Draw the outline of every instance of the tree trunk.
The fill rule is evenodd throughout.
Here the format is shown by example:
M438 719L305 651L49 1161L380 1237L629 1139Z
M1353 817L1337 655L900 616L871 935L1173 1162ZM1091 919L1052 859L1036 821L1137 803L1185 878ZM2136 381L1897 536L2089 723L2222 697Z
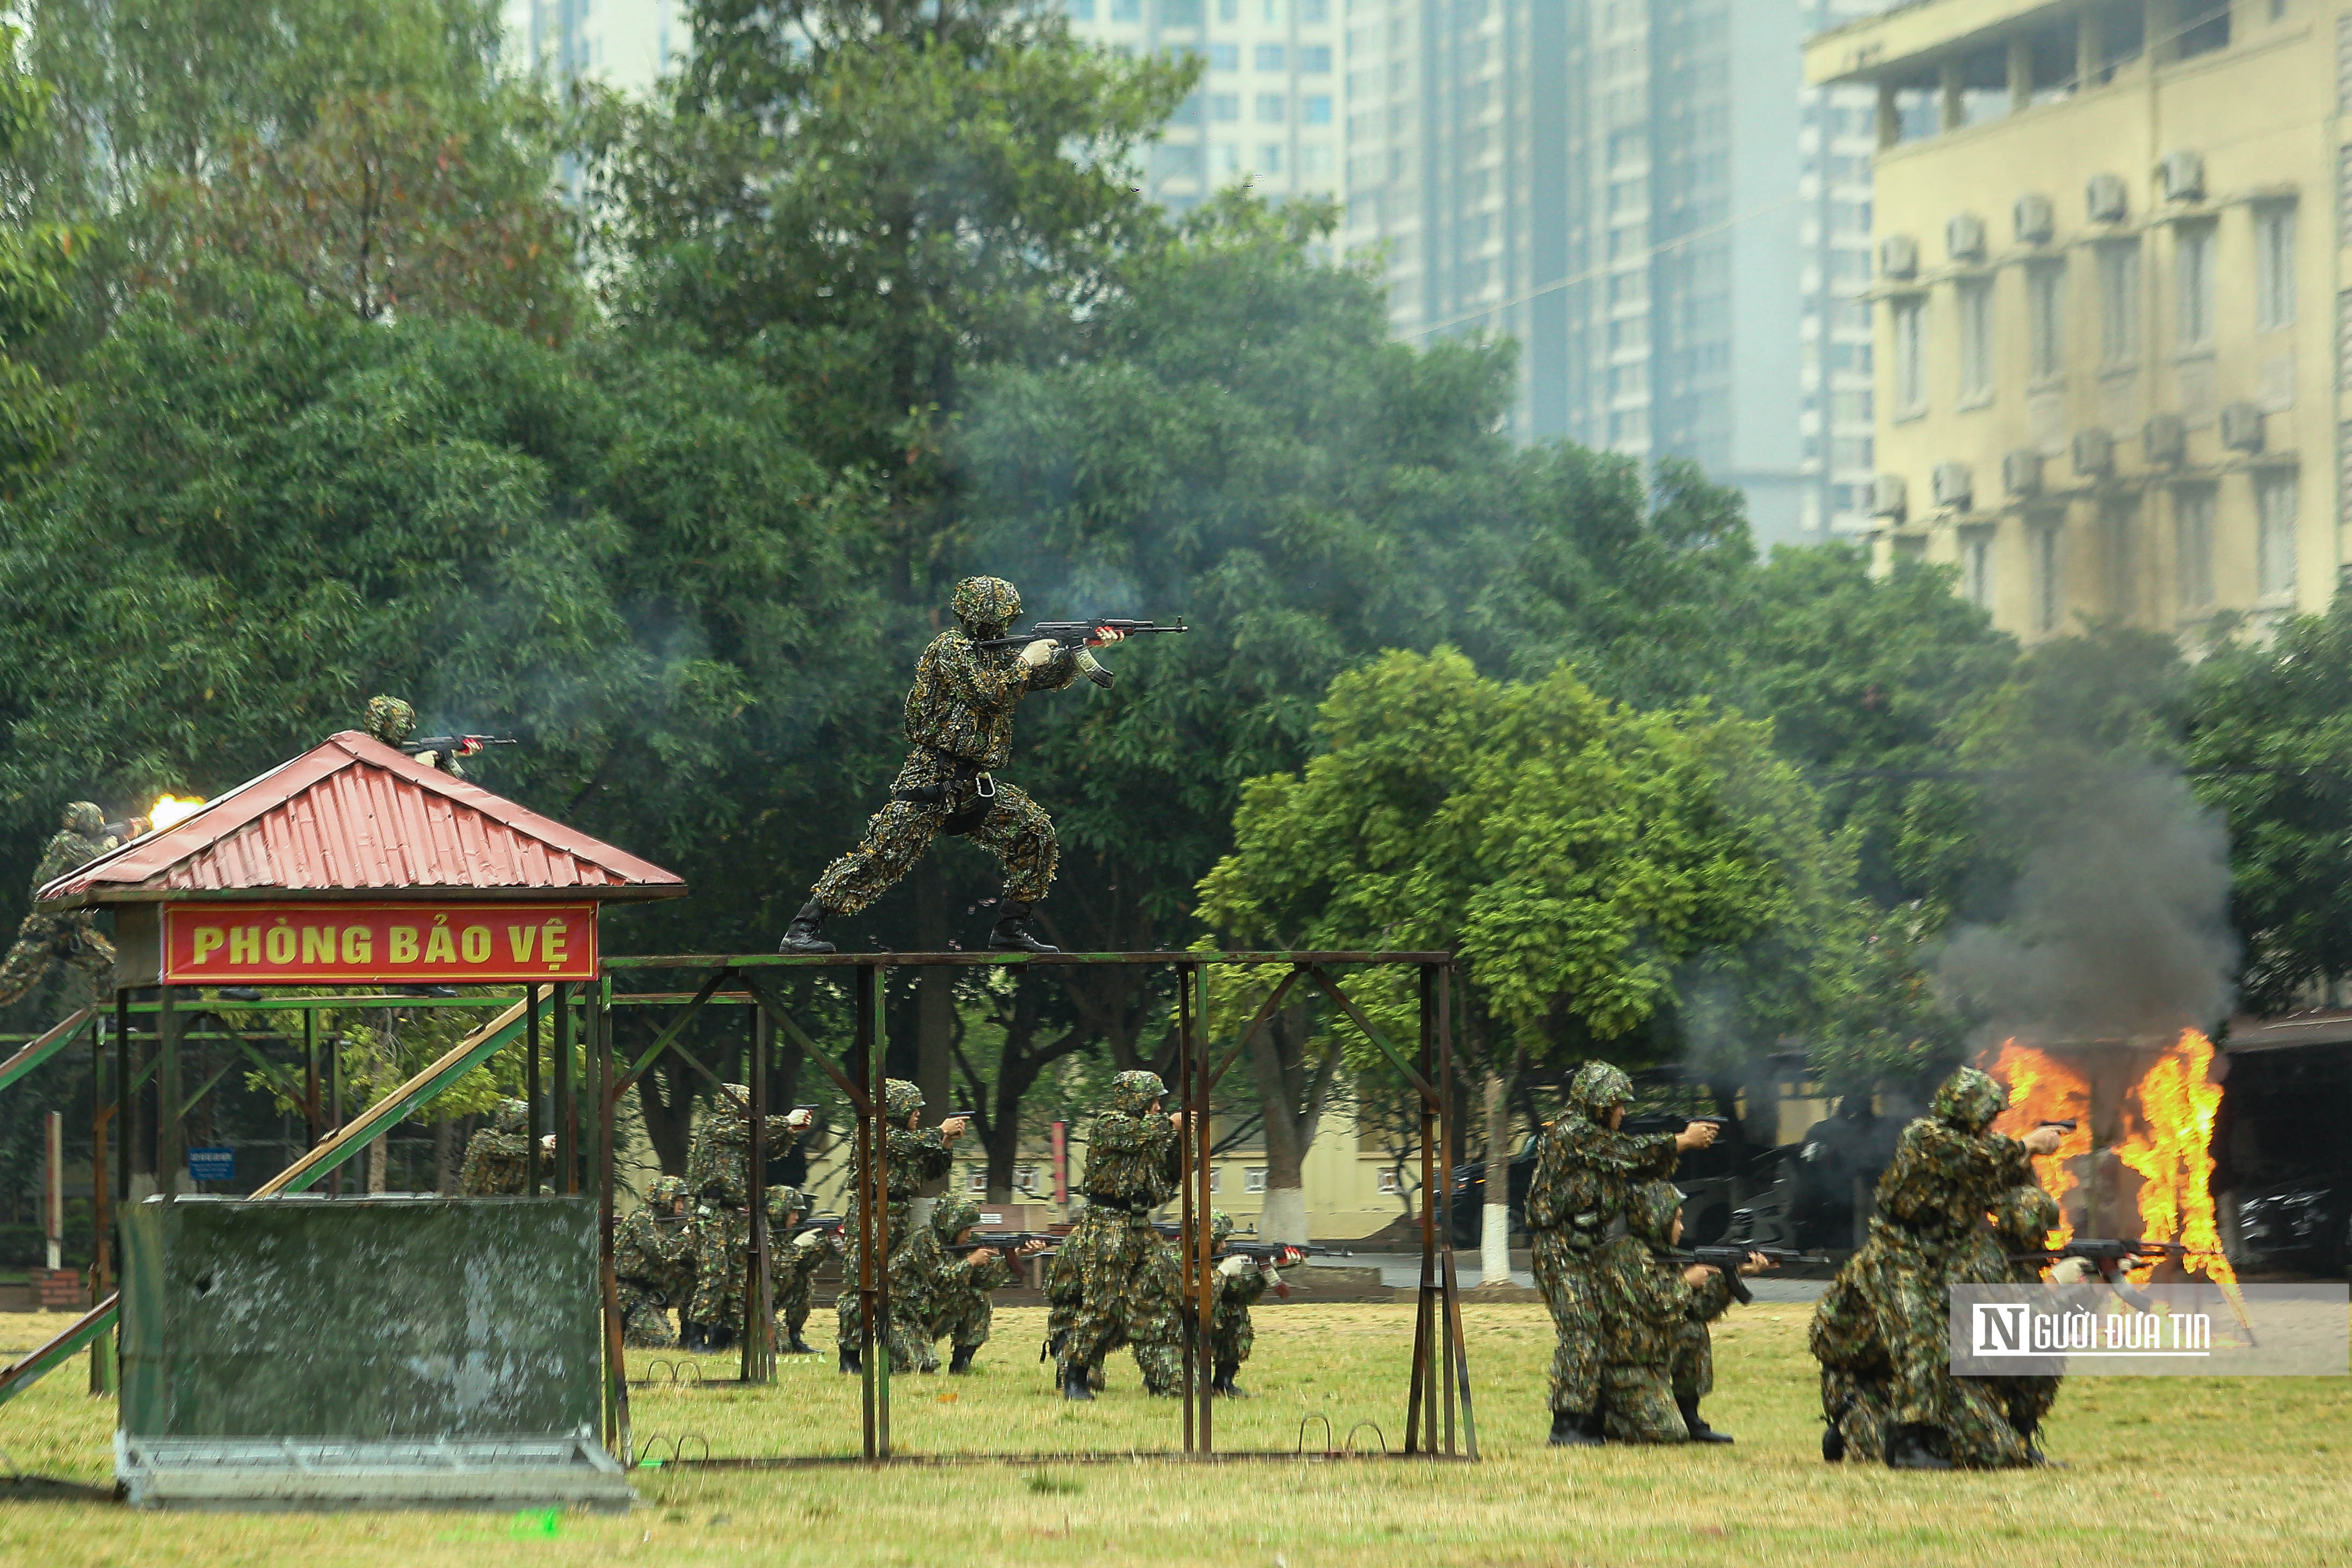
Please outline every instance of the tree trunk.
M1510 1121L1508 1093L1511 1075L1498 1057L1489 1067L1485 1086L1485 1198L1481 1232L1481 1285L1511 1284L1508 1245L1509 1141Z
M927 1124L937 1124L952 1108L953 1085L951 1051L954 1020L954 971L942 967L922 968L917 978L917 1055L916 1081L925 1099ZM934 856L927 856L915 868L918 944L923 952L945 952L950 937L947 884ZM947 1191L953 1172L922 1186L919 1195L935 1197Z
M1307 1008L1286 1005L1249 1043L1250 1065L1259 1091L1267 1169L1264 1207L1259 1224L1260 1238L1307 1244L1313 1238L1303 1187L1303 1162L1313 1142L1339 1060L1335 1046L1318 1065L1307 1058L1309 1034Z
M681 1081L689 1070L664 1055L635 1085L641 1118L663 1173L684 1175L691 1134L694 1089L690 1081ZM615 1009L622 1013L640 1011L650 1013L652 1009Z
M459 1163L457 1152L457 1123L446 1118L434 1123L435 1142L435 1191L441 1195L454 1195L457 1192Z
M387 1190L388 1133L381 1136L367 1144L365 1190L369 1194L381 1194Z

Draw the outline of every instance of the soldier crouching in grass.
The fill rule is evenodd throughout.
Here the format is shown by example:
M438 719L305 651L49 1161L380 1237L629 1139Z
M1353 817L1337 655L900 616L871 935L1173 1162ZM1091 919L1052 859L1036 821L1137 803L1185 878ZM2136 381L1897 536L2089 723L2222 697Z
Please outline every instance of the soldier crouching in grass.
M1711 1341L1706 1325L1727 1310L1737 1289L1731 1276L1710 1265L1687 1263L1687 1254L1678 1254L1685 1194L1668 1182L1652 1182L1633 1189L1626 1210L1627 1232L1603 1247L1597 1265L1604 1354L1603 1398L1607 1438L1619 1442L1729 1444L1731 1436L1713 1429L1698 1414L1699 1402L1712 1388ZM1763 1256L1752 1254L1737 1270L1746 1277L1773 1267Z
M687 1184L680 1177L664 1175L649 1186L645 1203L620 1224L615 1236L614 1268L625 1329L625 1345L635 1348L670 1348L678 1342L667 1314L672 1306L683 1312L691 1301L696 1274L695 1243L687 1215Z

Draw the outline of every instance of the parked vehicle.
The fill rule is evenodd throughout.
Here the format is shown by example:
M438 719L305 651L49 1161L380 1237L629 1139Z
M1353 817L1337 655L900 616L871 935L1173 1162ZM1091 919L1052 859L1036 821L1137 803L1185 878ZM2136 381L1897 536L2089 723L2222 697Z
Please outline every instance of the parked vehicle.
M2226 1240L2227 1249L2239 1266L2342 1277L2352 1256L2352 1180L2317 1174L2273 1184L2238 1198L2232 1233Z

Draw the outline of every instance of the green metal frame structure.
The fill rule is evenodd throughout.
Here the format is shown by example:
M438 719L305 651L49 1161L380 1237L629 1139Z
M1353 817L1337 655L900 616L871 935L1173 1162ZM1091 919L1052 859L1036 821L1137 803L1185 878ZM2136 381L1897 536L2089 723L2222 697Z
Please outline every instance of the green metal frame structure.
M1414 1088L1421 1100L1422 1266L1402 1458L1477 1459L1478 1455L1450 1224L1450 1174L1455 1157L1450 1115L1454 1083L1450 954L1399 952L1204 952L1030 954L961 952L608 957L592 1008L592 1056L610 1056L614 1007L668 1005L678 1009L634 1062L610 1061L598 1103L598 1167L603 1209L608 1375L606 1447L626 1465L635 1459L614 1253L616 1205L614 1132L620 1099L713 1003L753 1006L752 1105L766 1109L768 1061L778 1032L792 1037L852 1102L860 1185L853 1205L859 1243L858 1307L867 1353L863 1357L861 1453L854 1458L785 1456L678 1458L673 1463L741 1468L856 1463L1024 1462L1089 1456L1047 1454L908 1456L895 1451L890 1431L887 1189L887 1122L884 1110L883 986L890 969L1137 965L1172 968L1179 975L1177 1097L1185 1112L1181 1219L1191 1324L1186 1339L1182 1448L1156 1455L1120 1452L1119 1457L1193 1459L1295 1458L1294 1453L1217 1452L1203 1327L1211 1321L1215 1277L1209 1228L1212 1097L1216 1085L1301 982L1328 997ZM1419 981L1419 1038L1412 1051L1399 1048L1346 994L1331 972L1339 967L1412 967ZM780 982L785 970L846 970L854 1021L850 1049L836 1060L794 1021ZM745 1382L772 1381L775 1368L763 1202L751 1203L742 1375ZM1228 1045L1207 1040L1208 971L1218 966L1286 969L1247 1026ZM614 975L649 972L699 976L693 990L633 994L614 988ZM752 1170L764 1171L763 1117L752 1117ZM709 1068L681 1052L693 1067L716 1081Z

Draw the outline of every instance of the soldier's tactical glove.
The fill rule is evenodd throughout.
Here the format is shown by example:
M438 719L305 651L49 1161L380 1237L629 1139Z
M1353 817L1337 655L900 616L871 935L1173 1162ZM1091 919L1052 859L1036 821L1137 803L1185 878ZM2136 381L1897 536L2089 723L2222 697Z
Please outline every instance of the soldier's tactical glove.
M822 1244L824 1233L814 1231L803 1233L795 1238L793 1244L796 1249L811 1249Z
M1050 639L1040 638L1025 646L1019 655L1019 662L1028 668L1041 668L1050 662L1055 655L1056 645Z
M2051 1270L2050 1279L2053 1283L2065 1285L2079 1284L2093 1277L2095 1272L2095 1267L2089 1260L2076 1257L2062 1258Z
M1225 1258L1219 1265L1219 1272L1228 1279L1238 1279L1252 1267L1251 1259L1237 1256Z

